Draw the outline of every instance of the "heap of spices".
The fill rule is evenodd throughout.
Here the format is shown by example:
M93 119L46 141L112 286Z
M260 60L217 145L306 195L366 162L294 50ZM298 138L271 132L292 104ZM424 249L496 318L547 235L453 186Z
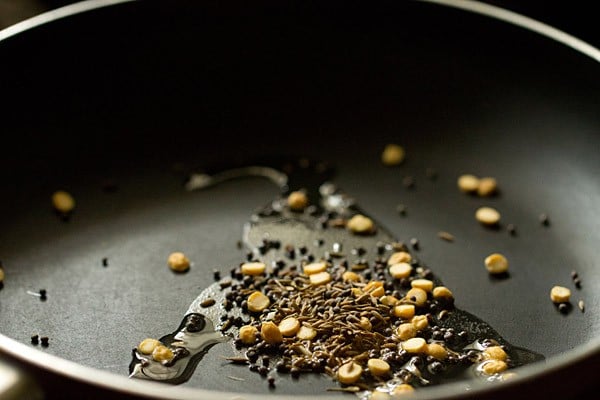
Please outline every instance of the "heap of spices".
M296 377L301 373L316 372L328 374L350 391L369 390L374 394L383 390L390 395L430 384L438 380L442 371L452 371L476 363L482 374L489 376L501 376L507 368L516 364L493 337L485 340L471 336L468 332L455 330L448 321L455 318L454 295L422 266L414 268L410 263L415 261L404 245L400 251L391 252L378 258L371 270L352 270L350 265L342 259L321 260L284 265L278 268L260 268L261 274L242 265L238 268L242 276L226 288L225 298L234 300L246 321L236 332L234 346L246 356L230 358L234 362L240 358L252 370L266 377L273 370ZM377 279L366 278L376 272ZM470 344L475 340L479 343L475 348ZM233 328L228 323L223 331Z

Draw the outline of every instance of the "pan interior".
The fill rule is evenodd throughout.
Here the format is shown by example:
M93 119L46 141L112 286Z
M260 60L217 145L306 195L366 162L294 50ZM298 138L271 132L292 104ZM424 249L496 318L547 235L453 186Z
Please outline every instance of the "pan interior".
M594 261L600 230L594 207L600 198L598 144L598 65L569 49L516 27L434 5L393 1L310 4L221 5L213 2L176 1L169 9L143 1L111 7L45 25L3 42L3 96L12 100L6 107L3 131L16 142L2 159L1 176L8 194L0 199L3 210L0 253L6 275L4 288L0 292L0 325L5 335L26 343L33 333L50 337L50 346L41 350L89 366L126 376L131 348L142 339L173 332L196 294L213 282L213 268L227 274L246 254L235 246L251 213L277 195L277 189L265 180L250 178L231 181L204 191L186 192L182 186L186 173L209 167L252 163L262 156L307 157L330 162L336 169L335 181L402 241L420 238L420 256L455 293L457 305L485 320L512 343L553 358L594 340L600 329L600 314L578 310L579 299L592 311L600 305L593 288L600 284ZM269 386L256 384L256 375L222 361L232 344L223 342L210 351L186 386L267 394ZM459 193L455 179L464 172L498 179L501 195L488 200ZM78 208L68 222L61 221L50 209L49 195L60 188L75 195ZM492 252L506 253L510 261L510 278L502 280L489 279L482 260ZM333 386L328 377L302 376L300 385L288 381L280 386L281 393L301 393ZM408 155L401 167L387 168L378 160L386 143L402 143ZM473 219L474 210L484 204L502 211L500 230L485 229ZM548 299L553 285L571 287L573 310L564 316ZM166 267L166 256L176 250L184 251L194 263L186 275L175 275ZM457 239L451 244L437 238L437 231L450 231ZM582 278L582 289L573 287L572 270ZM47 301L27 293L47 289ZM518 228L514 238L504 230L510 222ZM436 181L426 177L428 167L439 172ZM398 216L397 204L407 205L407 216ZM409 175L416 183L411 190L402 184ZM550 226L540 224L541 213L549 215ZM117 191L105 191L107 181L116 183ZM224 375L244 379L216 379Z

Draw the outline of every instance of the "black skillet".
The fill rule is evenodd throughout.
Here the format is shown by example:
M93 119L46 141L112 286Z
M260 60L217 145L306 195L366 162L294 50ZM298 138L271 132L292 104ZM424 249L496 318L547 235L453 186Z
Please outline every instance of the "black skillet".
M68 16L12 34L6 31L0 43L3 151L0 172L3 190L0 254L6 277L0 295L0 348L5 358L30 374L48 398L85 397L231 398L237 394L248 398L293 396L318 398L350 396L324 392L332 381L320 376L306 376L297 381L282 379L275 392L247 369L222 362L232 344L220 344L207 353L188 382L176 387L127 378L131 348L145 337L155 337L175 331L192 300L213 281L213 269L226 273L246 256L236 245L251 214L280 193L268 180L251 177L227 181L206 190L188 192L183 187L189 173L249 164L275 156L295 163L301 157L325 161L336 170L332 179L400 240L420 239L419 257L456 293L456 305L483 319L511 343L546 356L546 361L523 367L516 380L499 386L451 385L420 391L422 398L499 397L521 393L571 396L592 388L599 355L598 273L596 251L600 230L596 207L600 194L598 50L559 32L483 7L497 19L459 9L479 7L478 3L447 2L451 6L409 1L251 2L177 1L153 2L83 2L64 10ZM501 195L488 200L459 193L455 178L464 173L497 177ZM66 221L52 212L49 197L57 189L69 190L78 202L75 211ZM511 264L508 279L491 279L482 264L485 256L495 251L507 254ZM499 208L502 218L499 229L485 229L473 219L473 212L480 204ZM400 167L385 168L379 160L384 145L394 142L406 147L407 159ZM186 275L173 274L166 266L166 256L182 249L195 263ZM548 298L554 284L572 288L571 310L561 314ZM33 333L50 337L47 348L29 343ZM454 234L453 244L438 239L438 230ZM577 271L583 285L577 289L570 272ZM399 202L406 206L406 216L396 213ZM428 178L427 168L437 170L437 180ZM507 224L515 224L517 235L508 235ZM45 301L34 295L45 288ZM585 313L578 308L579 299L585 301ZM548 224L540 223L540 214L548 216ZM414 186L407 187L405 177L413 178Z

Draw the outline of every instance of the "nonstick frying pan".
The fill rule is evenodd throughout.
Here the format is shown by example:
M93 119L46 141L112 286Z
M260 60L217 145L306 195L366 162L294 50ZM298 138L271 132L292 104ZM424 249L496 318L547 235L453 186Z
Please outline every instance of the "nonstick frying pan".
M174 332L194 298L213 281L213 269L226 273L246 256L237 244L252 213L278 195L280 190L267 179L252 176L224 181L205 190L185 191L189 173L222 171L244 165L279 166L305 158L326 162L335 172L330 178L401 241L419 238L418 255L456 294L456 305L492 325L508 342L543 355L546 360L520 368L517 378L501 385L453 384L420 390L416 395L425 398L503 397L516 394L577 395L592 393L600 353L597 248L600 232L596 206L600 197L598 50L544 25L473 2L354 1L306 2L177 1L83 2L58 12L66 15L15 34L5 31L0 42L3 150L0 172L3 188L0 251L5 277L0 297L0 348L5 359L30 375L47 397L182 398L282 397L341 398L351 395L326 392L332 380L312 374L297 380L282 379L273 391L257 375L222 361L232 344L223 343L211 348L187 383L173 386L127 378L132 348L142 339ZM460 194L455 181L464 172L497 178L500 194L490 199ZM74 213L66 220L56 215L50 205L50 194L59 189L70 191L77 201ZM482 262L491 252L502 252L510 258L510 275L504 279L491 279ZM406 161L398 167L383 167L379 156L387 143L400 143L407 151ZM489 230L475 221L473 211L484 204L501 210L501 227ZM194 263L188 274L174 274L165 266L168 253L183 250ZM554 284L572 288L571 310L561 314L548 297ZM29 343L33 333L49 337L47 348ZM318 185L323 176L310 175L292 183ZM454 243L437 238L439 230L453 233ZM571 272L578 273L582 287L575 287ZM507 224L516 225L516 236L506 232ZM397 212L398 203L406 206L406 216ZM35 295L46 289L45 300Z

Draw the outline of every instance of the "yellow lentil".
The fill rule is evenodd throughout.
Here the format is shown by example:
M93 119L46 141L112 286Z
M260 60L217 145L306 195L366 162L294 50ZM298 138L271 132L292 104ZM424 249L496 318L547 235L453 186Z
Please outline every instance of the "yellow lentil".
M287 317L279 323L278 327L280 331L283 336L292 336L296 335L299 330L301 325L297 318L291 317Z
M499 346L490 346L483 351L485 357L489 359L499 360L502 361L506 361L507 359L507 355L505 351Z
M479 184L477 188L477 194L484 197L493 195L497 190L497 182L495 178L489 177L484 177L479 180Z
M247 302L247 306L249 311L256 312L261 312L270 306L270 299L260 291L256 291L249 295Z
M396 330L396 334L399 338L399 339L404 341L415 337L417 333L417 330L415 326L411 323L401 323Z
M418 337L413 337L401 343L402 348L407 352L412 354L423 353L426 351L427 345L425 339Z
M401 263L410 263L412 259L412 257L409 252L400 251L392 254L388 259L387 264L390 265Z
M434 287L433 281L426 279L414 279L411 283L411 287L414 288L419 288L425 291L426 292L431 292L433 289L433 285Z
M507 272L509 264L505 256L499 253L494 253L485 258L484 263L486 268L490 274L501 274Z
M509 366L505 362L500 360L490 359L491 360L484 361L481 366L481 369L485 374L490 375L496 374L505 371L508 367Z
M320 272L310 275L309 277L311 284L315 286L326 284L330 282L332 278L330 274L327 272Z
M258 329L255 326L251 325L245 325L240 328L239 333L239 337L241 341L245 344L254 344L257 338L256 335L258 333Z
M260 275L264 273L266 269L266 264L265 264L261 262L249 262L241 265L241 271L243 275L247 275L256 276Z
M399 300L395 297L391 295L385 295L381 297L380 298L380 302L385 305L390 306L395 306L398 302Z
M391 276L395 279L400 279L409 277L413 269L411 265L405 262L402 262L391 265L389 268L389 272Z
M357 214L352 217L347 223L347 228L352 232L358 234L369 234L374 232L375 228L374 222L369 218L361 214Z
M338 381L344 384L351 384L357 382L360 378L362 374L363 370L361 366L353 361L344 364L340 366L337 373L337 377Z
M326 271L328 264L324 261L320 261L322 262L317 262L304 265L303 268L304 274L309 275L310 275L321 272Z
M501 217L499 212L495 209L491 207L481 207L476 210L475 217L480 223L490 226L495 225L499 222Z
M448 354L447 350L441 345L437 343L431 343L427 345L426 352L429 356L433 357L438 360L443 360L447 358Z
M174 355L173 351L163 345L159 345L154 348L154 349L152 353L152 358L156 361L160 362L169 361L173 359Z
M429 321L426 315L415 315L410 321L413 326L419 331L426 329L429 325Z
M381 160L384 165L389 166L393 166L400 165L404 161L405 155L405 151L403 147L399 145L395 144L389 144L385 146L385 147L381 155Z
M433 298L436 299L452 299L453 297L453 293L447 287L443 286L438 286L433 289Z
M361 279L360 275L357 274L357 273L350 271L345 271L342 276L342 280L345 282L359 282Z
M53 193L51 198L53 207L61 213L68 213L72 211L75 207L75 201L71 194L62 190L60 190Z
M314 339L315 336L316 338L317 331L313 328L309 326L305 325L302 325L304 326L301 326L296 335L297 338L301 340L310 340Z
M387 375L390 371L390 365L385 361L381 359L377 358L372 358L368 360L367 365L371 374L375 376L382 376Z
M309 204L309 200L305 192L301 191L293 191L288 195L287 199L287 203L290 209L294 211L301 211L305 209Z
M141 341L137 348L139 352L146 355L152 354L152 353L157 346L161 345L161 342L155 339L149 338L148 338Z
M403 304L395 306L393 310L394 316L404 319L410 319L414 317L415 313L415 306L411 304Z
M422 306L426 304L427 298L427 292L420 288L411 288L406 294L405 298L408 299L414 299L414 302L416 306Z
M264 322L261 326L261 336L264 341L270 344L277 344L283 342L283 336L277 325L270 321Z
M471 193L477 191L479 186L479 178L474 175L470 174L464 174L458 177L457 183L458 187L462 192Z
M176 272L184 272L189 269L191 264L190 261L184 253L180 252L173 252L168 256L167 263L170 269Z
M404 383L395 387L391 392L392 396L399 396L412 393L414 392L414 388L409 384Z
M551 289L550 296L551 300L555 303L564 303L569 302L571 294L571 292L568 288L560 286L555 286Z

